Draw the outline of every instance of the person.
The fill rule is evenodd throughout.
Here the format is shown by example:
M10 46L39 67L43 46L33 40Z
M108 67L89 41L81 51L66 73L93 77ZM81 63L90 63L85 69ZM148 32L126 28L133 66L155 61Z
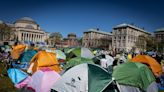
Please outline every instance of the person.
M30 50L34 50L35 46L35 44L33 43L31 43L29 48Z

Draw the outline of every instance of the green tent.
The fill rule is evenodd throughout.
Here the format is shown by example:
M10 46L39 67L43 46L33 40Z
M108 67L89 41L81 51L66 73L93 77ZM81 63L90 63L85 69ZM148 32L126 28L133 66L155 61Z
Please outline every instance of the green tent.
M77 57L73 58L66 62L66 65L64 67L65 69L68 68L72 67L76 65L78 65L84 63L92 63L93 65L93 60L91 59L80 57Z
M72 49L68 52L67 57L68 57L67 60L68 60L75 57L82 57L92 59L94 56L92 52L87 48L82 47L79 47Z
M108 86L112 85L112 81L113 82L111 74L110 74L105 70L99 66L94 64L90 64L84 63L86 64L81 64L74 67L65 72L61 78L52 86L52 90L55 92L55 91L60 92L102 92L108 88L111 88L106 92L115 92L114 88Z
M153 82L155 81L154 75L153 74L149 68L145 65L137 62L127 62L125 63L120 65L115 68L112 75L117 82L122 85L127 85L137 87L145 91L146 91L148 86Z

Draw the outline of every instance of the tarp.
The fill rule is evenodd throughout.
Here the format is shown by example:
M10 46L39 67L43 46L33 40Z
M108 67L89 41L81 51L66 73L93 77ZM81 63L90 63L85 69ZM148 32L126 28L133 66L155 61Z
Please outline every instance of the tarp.
M84 63L92 63L93 65L93 60L91 59L80 57L77 57L73 58L66 62L66 65L64 67L65 69L68 68L72 67L76 65L78 65Z
M67 53L68 58L81 57L88 58L92 59L94 56L92 52L87 48L82 47L78 47L76 48L75 48L69 51L68 55Z
M52 89L58 92L101 92L107 88L112 82L112 77L106 70L102 68L97 65L93 64L89 64L85 63L86 64L81 64L74 67L65 72L62 76L52 87Z
M148 86L153 82L155 81L154 75L153 74L146 65L143 64L138 62L127 62L125 63L120 65L115 68L112 75L114 78L119 84L132 86L140 88L146 91Z
M30 64L30 68L32 68L32 71L33 73L42 68L48 67L49 68L56 71L56 72L60 72L61 70L61 69L56 57L56 54L49 52L44 51L40 51L31 59Z
M8 69L7 73L8 72L9 79L10 78L14 84L17 84L24 80L24 79L28 77L28 76L29 75L24 72L18 69L13 68L9 68L11 69Z
M33 74L31 78L32 78L30 82L29 82L27 86L32 88L36 91L34 92L50 92L50 90L53 85L60 77L60 75L56 72L46 68L44 69L39 70Z
M153 58L147 55L138 55L131 60L133 62L140 62L149 66L154 74L155 75L161 76L162 74L162 68L160 64Z
M25 45L18 45L12 48L14 49L11 51L11 57L14 59L18 59L20 57L20 53L21 55L24 51L26 47Z

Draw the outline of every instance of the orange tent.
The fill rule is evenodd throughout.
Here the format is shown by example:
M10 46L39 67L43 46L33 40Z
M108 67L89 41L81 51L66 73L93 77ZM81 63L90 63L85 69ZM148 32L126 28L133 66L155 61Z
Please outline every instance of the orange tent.
M158 76L162 75L162 68L160 64L153 58L147 55L138 55L131 60L133 62L138 62L148 65L151 69L154 74L154 75Z
M21 53L23 53L26 47L26 46L21 44L21 45L14 46L12 51L11 52L11 57L14 59L18 59Z
M32 64L32 71L33 73L42 68L45 68L46 67L51 69L57 72L60 72L61 70L61 69L56 57L56 54L49 52L44 51L40 51L31 59L30 63L30 67Z

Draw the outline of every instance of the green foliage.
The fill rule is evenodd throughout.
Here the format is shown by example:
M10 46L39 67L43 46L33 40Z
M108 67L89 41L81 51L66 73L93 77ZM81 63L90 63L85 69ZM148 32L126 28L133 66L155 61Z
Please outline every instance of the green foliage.
M14 33L15 32L11 29L12 28L7 25L3 23L4 24L0 24L0 33L1 37L0 35L0 40L10 40Z
M60 43L63 37L61 33L59 32L55 32L50 35L50 39L56 43Z

